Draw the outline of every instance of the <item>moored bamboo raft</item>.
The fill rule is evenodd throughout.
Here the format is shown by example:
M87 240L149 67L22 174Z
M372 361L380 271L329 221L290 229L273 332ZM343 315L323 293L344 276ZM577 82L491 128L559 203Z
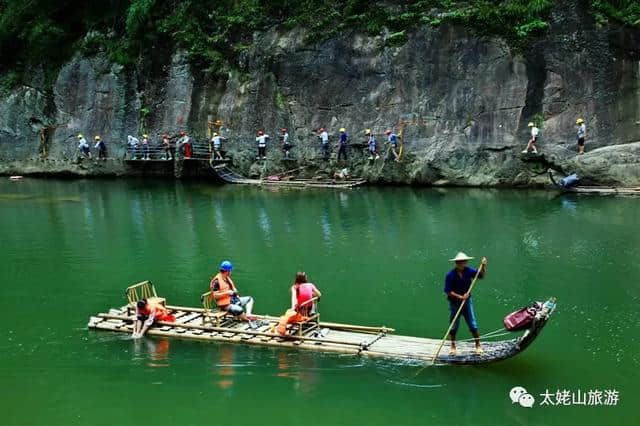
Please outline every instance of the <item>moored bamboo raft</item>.
M234 171L226 165L211 166L215 174L225 183L252 185L272 186L277 187L294 187L339 188L350 188L362 185L367 181L363 179L329 180L305 179L278 180L262 179L255 179L247 178Z
M240 343L253 345L302 349L353 355L417 361L431 362L441 341L436 339L391 334L396 330L385 327L373 327L323 322L307 328L303 327L301 333L289 334L284 337L271 332L272 326L277 323L277 318L269 316L257 316L260 325L255 329L251 329L248 323L238 321L226 315L216 326L208 317L204 308L167 306L176 318L176 322L156 322L146 333L150 336L217 342ZM550 317L552 311L543 310L539 312L530 327L519 337L507 340L494 342L483 341L484 354L476 355L473 342L465 341L458 342L458 355L450 356L446 347L437 358L437 362L443 364L480 364L498 361L515 356L531 344L536 338ZM131 334L135 315L129 304L91 317L88 324L89 329L110 331Z

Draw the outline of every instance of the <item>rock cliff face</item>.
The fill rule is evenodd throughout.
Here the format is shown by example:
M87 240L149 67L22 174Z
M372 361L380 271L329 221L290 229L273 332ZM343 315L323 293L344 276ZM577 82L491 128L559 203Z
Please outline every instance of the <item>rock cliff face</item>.
M373 38L352 34L313 45L304 44L304 31L257 33L251 50L242 55L240 70L225 77L210 78L189 67L181 51L155 57L153 64L126 70L100 56L90 58L76 57L61 70L52 90L42 86L35 71L32 84L18 88L9 96L0 100L0 173L136 174L140 170L122 161L127 135L141 133L141 107L150 109L145 126L155 142L161 133L187 130L201 139L206 136L208 118L223 120L222 134L228 138L225 144L236 168L249 175L273 173L304 165L308 174L328 172L344 165L320 160L317 128L326 127L335 145L339 127L347 128L352 143L364 143L363 129L371 127L380 142L387 127L403 132L403 162L368 161L360 148L351 148L348 164L352 171L374 182L471 185L527 185L547 183L545 172L549 166L563 173L578 172L587 182L622 185L640 185L640 33L617 28L597 28L592 17L569 1L559 2L547 35L518 54L502 40L481 37L463 28L448 25L416 31L402 47L384 47L384 37ZM105 163L73 162L78 131L88 136L99 134L107 141L111 159ZM541 123L540 156L526 156L520 153L527 143L529 120ZM296 162L282 163L277 136L281 127L288 127L295 146L293 152ZM255 163L255 131L264 128L271 138L267 162ZM575 136L575 118L583 117L587 124L587 153L578 157ZM59 126L42 132L44 123Z

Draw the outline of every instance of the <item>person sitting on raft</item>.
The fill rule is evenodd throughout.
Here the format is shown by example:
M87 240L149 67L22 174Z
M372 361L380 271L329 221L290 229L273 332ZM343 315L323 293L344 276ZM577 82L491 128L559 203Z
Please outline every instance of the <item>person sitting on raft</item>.
M312 315L315 307L312 301L314 297L319 299L322 293L316 288L314 284L308 282L307 276L305 272L297 272L294 283L291 288L291 306L280 319L276 329L279 334L284 336L286 333L286 328L287 324L304 321Z
M478 326L469 289L474 278L478 272L476 269L467 266L468 260L474 259L460 251L451 261L455 262L455 268L450 271L446 276L445 280L444 291L449 301L449 311L450 309L449 324L453 320L462 302L466 300L461 312L468 326L471 333L475 339L476 353L480 356L483 352L480 342L480 337L478 331ZM457 351L455 341L456 334L459 326L460 317L458 317L449 334L451 342L450 354L453 356L457 355ZM487 260L483 256L481 264L481 269L478 276L481 279L485 277Z
M134 338L141 338L155 321L164 321L171 322L175 321L175 317L173 315L169 314L167 308L160 303L154 300L140 299L136 305L136 320L134 324L132 336Z
M239 296L234 283L230 276L233 267L230 261L223 261L220 265L218 274L213 277L210 284L211 291L219 309L227 312L243 321L248 321L251 327L255 328L256 324L252 320L252 310L254 302L252 296Z

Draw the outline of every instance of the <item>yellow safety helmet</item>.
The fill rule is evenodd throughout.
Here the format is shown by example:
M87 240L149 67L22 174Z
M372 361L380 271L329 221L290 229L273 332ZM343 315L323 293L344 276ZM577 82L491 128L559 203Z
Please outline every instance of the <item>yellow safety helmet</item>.
M144 138L148 138L148 135L147 134L143 134L142 137Z
M534 127L534 123L533 122L529 122L528 125L528 127Z
M214 137L218 136L218 133L215 133L214 131L213 135Z
M83 138L83 135L82 134L78 134L77 137L79 139Z
M100 140L100 136L98 135L97 135L93 138L96 140Z
M342 132L346 132L346 129L344 128L340 128L339 131Z
M580 124L584 123L584 120L582 118L578 118L576 121L576 124Z
M365 135L370 135L371 133L371 129L366 129L365 131Z

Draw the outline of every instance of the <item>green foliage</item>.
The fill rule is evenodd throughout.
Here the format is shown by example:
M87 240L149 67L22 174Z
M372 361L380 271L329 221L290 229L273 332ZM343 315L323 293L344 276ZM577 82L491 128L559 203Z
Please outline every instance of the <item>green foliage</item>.
M20 82L20 75L16 70L12 70L0 75L0 96L7 96L13 88L14 89Z
M636 0L612 0L608 1L604 0L591 0L591 6L602 14L597 20L599 24L603 25L606 21L602 15L608 16L621 23L634 27L640 27L640 1Z
M78 49L86 55L104 53L113 61L125 65L133 64L140 57L149 57L159 47L169 51L175 48L184 50L194 67L211 74L224 73L239 68L239 57L251 48L255 33L274 27L281 30L304 28L310 43L319 42L341 33L358 32L376 36L389 33L384 42L389 46L401 46L406 42L411 31L426 26L433 27L447 23L463 25L481 34L501 37L517 48L526 46L530 39L545 33L553 0L417 0L200 0L103 0L96 2L73 0L0 0L0 75L42 64L47 71L52 73ZM611 19L630 26L640 26L640 0L591 0L590 4L599 26L605 26ZM13 76L2 81L14 81Z
M399 32L393 33L388 36L385 41L385 45L388 46L400 46L405 44L408 39L408 37L405 31L401 31Z

